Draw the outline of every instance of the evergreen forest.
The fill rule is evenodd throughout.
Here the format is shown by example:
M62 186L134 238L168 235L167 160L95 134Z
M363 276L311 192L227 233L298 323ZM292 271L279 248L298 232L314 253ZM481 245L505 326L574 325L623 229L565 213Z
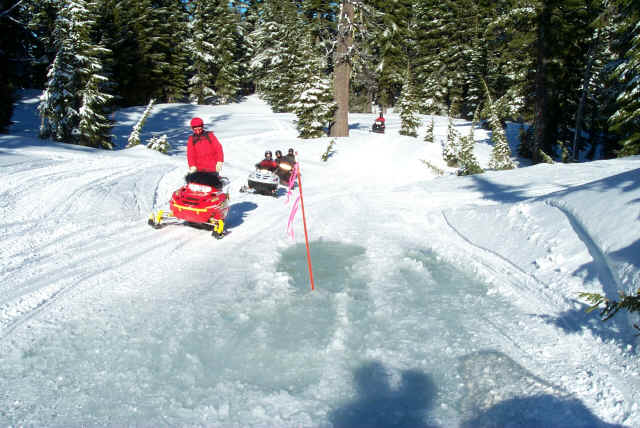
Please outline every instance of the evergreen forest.
M538 163L550 159L571 162L640 154L640 1L625 0L232 0L0 0L0 130L7 132L17 91L27 88L42 90L40 136L54 140L110 150L111 113L117 108L146 105L152 100L158 103L189 102L203 104L232 103L257 92L277 112L295 112L301 138L315 138L337 129L348 112L401 111L404 135L415 135L415 114L435 114L499 125L511 121L528 125L521 135L520 154Z

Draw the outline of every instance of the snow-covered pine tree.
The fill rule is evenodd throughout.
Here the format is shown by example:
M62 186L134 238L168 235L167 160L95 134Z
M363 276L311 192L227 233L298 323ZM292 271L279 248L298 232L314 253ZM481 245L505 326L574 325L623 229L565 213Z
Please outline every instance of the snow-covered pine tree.
M429 123L428 123L424 139L425 142L429 142L431 143L435 142L434 137L434 120L432 117Z
M128 138L128 143L125 148L130 148L140 144L141 142L140 135L142 128L148 117L154 104L155 100L151 99L148 104L143 113L141 117L138 121L134 126L130 135Z
M147 142L146 147L153 150L158 151L165 154L171 149L171 145L168 141L166 133L160 136L155 135L150 138Z
M483 52L482 65L486 71L481 74L493 94L497 96L494 106L499 117L510 118L514 119L518 117L531 117L527 108L528 100L531 96L535 66L535 50L533 44L535 38L536 16L536 8L521 4L506 4L502 7L497 7L493 4L488 3L482 6L482 14L479 24L483 32L481 40ZM488 117L488 111L483 111L484 117ZM480 92L484 93L484 86Z
M501 122L494 107L487 85L484 82L487 100L487 107L489 111L489 124L492 131L492 135L491 138L494 143L491 156L489 163L489 168L499 170L514 169L515 165L511 159L511 151Z
M418 114L419 107L410 70L408 70L407 75L402 90L400 98L400 106L401 127L399 131L399 134L408 136L417 137L417 130L421 123Z
M94 22L86 0L64 0L61 5L55 27L54 36L57 46L57 53L48 73L48 82L38 107L42 122L39 136L52 139L95 147L111 148L110 138L108 134L109 122L101 108L112 96L101 92L100 83L106 78L99 74L102 68L99 56L105 49L92 43L90 36Z
M301 39L299 56L298 81L293 87L294 101L291 106L297 117L297 127L300 138L317 138L326 135L325 129L332 119L336 107L333 97L333 91L330 79L322 73L325 67L324 57L314 50L311 42L312 32Z
M230 102L239 92L241 79L239 73L239 69L238 42L240 37L239 30L240 25L238 16L230 5L229 0L217 0L213 16L213 21L211 24L215 30L214 48L213 50L215 73L215 90L219 102L224 103Z
M243 17L239 21L238 27L236 49L236 60L238 64L238 75L240 78L239 87L240 85L240 94L247 95L255 92L255 86L250 66L251 61L255 55L253 44L250 36L256 25L258 20L257 9L259 5L255 0L245 0L234 4L236 8L236 13Z
M164 36L161 40L163 50L165 54L165 61L162 91L162 99L169 103L173 103L185 100L188 92L187 75L189 60L187 47L188 33L188 15L183 1L169 0L155 0L161 5L156 12L160 23L158 30Z
M477 107L482 103L482 86L481 82L483 70L486 68L487 58L487 52L486 43L483 43L481 36L484 29L481 25L482 18L478 7L474 5L475 11L473 18L474 24L470 31L472 39L469 47L464 53L469 58L464 67L464 91L462 107L462 115L465 117L471 117L478 111Z
M291 0L264 0L258 25L251 35L256 53L251 63L251 68L254 74L258 91L276 112L287 111L292 100L292 87L296 80L293 64L295 60L296 47L299 41L295 38L299 33L296 6Z
M474 110L464 106L466 85L468 78L468 70L470 62L473 36L475 32L475 21L477 6L475 0L459 0L455 1L440 2L442 20L440 29L446 37L446 43L442 46L441 55L441 60L445 66L441 71L440 79L446 86L446 97L450 115L457 117L463 115L465 111Z
M623 55L622 60L615 70L614 75L623 86L622 92L617 96L617 110L610 119L612 129L622 137L620 142L622 149L618 152L619 156L640 155L640 47L640 23L637 19L640 11L636 11L635 23L631 15L627 18L626 25L632 35L629 49Z
M187 49L192 60L189 70L191 76L189 80L189 97L191 101L200 104L205 104L207 100L215 95L214 85L215 79L214 69L215 59L215 44L214 44L216 29L212 24L215 14L215 9L217 5L208 1L198 0L193 2L193 19L189 24L190 35Z
M407 41L411 38L409 25L412 12L412 0L400 0L391 2L386 0L373 0L372 2L380 13L380 24L376 39L379 54L378 73L378 92L377 99L379 104L386 106L394 105L402 90L405 78L408 61Z
M443 158L447 164L447 165L452 167L458 165L459 154L460 150L460 137L459 133L455 128L452 117L448 115L448 128L447 137L443 144Z
M114 20L113 27L117 32L112 39L114 44L111 48L114 56L114 77L119 85L120 104L125 106L145 104L150 97L161 101L179 100L186 92L187 73L186 50L184 46L188 38L185 32L187 28L186 15L182 9L186 2L179 2L172 0L107 0L113 11Z
M368 113L372 113L376 96L378 93L378 74L376 70L380 62L378 57L379 51L378 41L376 36L377 32L375 13L374 8L360 6L355 11L355 16L354 20L359 24L357 28L354 32L354 47L351 61L352 67L352 75L350 81L350 111Z
M460 152L458 157L460 168L457 173L457 175L462 176L477 174L485 172L480 166L473 152L475 140L474 133L474 129L476 125L476 121L473 121L470 128L469 134L466 136L461 138L460 145Z
M109 149L113 148L111 132L113 123L104 114L104 106L110 102L113 96L100 91L101 84L107 79L97 73L101 70L97 69L91 73L86 82L84 87L80 90L79 95L81 99L81 106L79 110L79 122L77 128L77 132L74 136L76 141L85 146ZM94 68L99 64L93 64Z
M446 86L442 85L441 72L444 68L443 59L439 53L443 48L446 38L442 33L441 23L444 16L436 3L429 0L416 0L413 7L413 12L415 19L415 27L414 32L416 39L415 45L416 51L413 70L416 77L416 82L423 82L416 90L421 94L420 109L421 113L430 114L447 114L446 99Z

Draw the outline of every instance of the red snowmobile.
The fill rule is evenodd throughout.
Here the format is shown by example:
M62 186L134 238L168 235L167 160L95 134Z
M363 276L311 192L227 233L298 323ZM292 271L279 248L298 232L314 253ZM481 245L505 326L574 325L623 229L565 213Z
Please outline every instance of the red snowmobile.
M174 192L169 203L170 215L162 209L150 215L148 225L158 229L169 223L165 220L180 220L189 224L212 226L212 235L220 240L225 234L225 220L229 210L229 180L225 177L219 177L216 173L196 172L187 175L186 184Z

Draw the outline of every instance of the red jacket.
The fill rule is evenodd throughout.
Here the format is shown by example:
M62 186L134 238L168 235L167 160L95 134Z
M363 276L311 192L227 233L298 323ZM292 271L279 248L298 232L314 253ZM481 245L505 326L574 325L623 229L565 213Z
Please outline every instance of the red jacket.
M255 166L260 169L265 169L271 171L275 171L275 168L276 170L278 166L277 164L274 160L268 159L264 159Z
M376 120L376 122L380 122L384 124L385 120L385 118L383 117L378 117Z
M195 134L190 136L187 143L187 158L189 167L195 166L198 171L202 171L215 172L217 162L224 162L224 156L222 147L216 136L211 131L205 131L202 135L196 136Z

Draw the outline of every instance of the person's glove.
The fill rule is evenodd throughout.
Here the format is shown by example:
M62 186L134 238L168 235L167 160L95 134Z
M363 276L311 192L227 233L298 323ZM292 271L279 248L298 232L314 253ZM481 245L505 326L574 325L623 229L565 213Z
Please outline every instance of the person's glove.
M217 162L216 167L216 172L220 173L219 172L221 171L223 162Z
M195 173L197 170L196 166L193 166L189 167L189 173Z

